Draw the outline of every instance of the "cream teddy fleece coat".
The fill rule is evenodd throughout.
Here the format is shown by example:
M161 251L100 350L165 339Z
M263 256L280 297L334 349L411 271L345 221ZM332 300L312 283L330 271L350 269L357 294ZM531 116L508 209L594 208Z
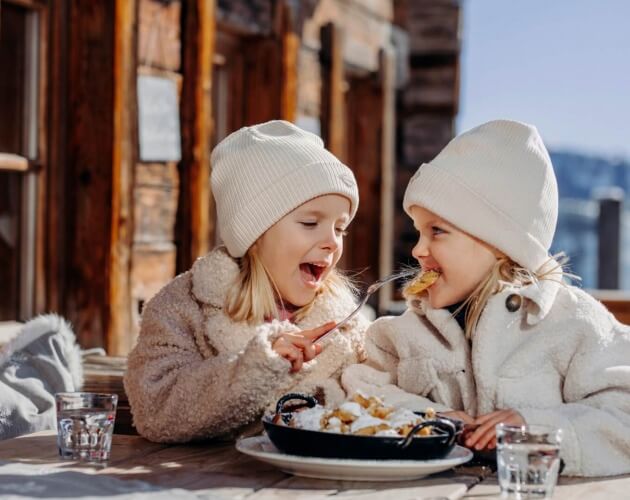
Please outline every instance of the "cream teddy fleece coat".
M271 342L277 333L315 328L331 320L340 320L355 308L354 299L349 291L340 297L323 294L318 296L305 318L295 326L287 321L276 321L255 326L233 321L223 312L223 304L228 288L239 272L237 263L221 247L196 261L191 270L177 277L160 291L147 305L144 311L138 343L129 356L124 382L135 424L139 433L150 440L162 442L180 442L233 434L257 419L285 393L294 391L323 394L327 405L343 401L344 395L338 381L344 367L363 360L363 339L368 323L360 314L337 333L325 341L323 352L296 373L290 373L290 363L272 350Z
M384 398L386 402L415 409L434 407L439 411L462 410L474 417L501 409L516 409L528 424L546 424L562 428L564 432L561 454L566 463L564 473L570 475L603 476L630 472L630 327L622 325L597 301L580 289L552 281L542 282L522 288L507 288L490 299L481 317L471 345L448 310L431 308L426 299L413 300L403 316L379 318L369 329L366 338L367 363L348 367L341 378L348 393L358 390ZM520 304L519 309L511 313L507 306L509 296L511 304Z

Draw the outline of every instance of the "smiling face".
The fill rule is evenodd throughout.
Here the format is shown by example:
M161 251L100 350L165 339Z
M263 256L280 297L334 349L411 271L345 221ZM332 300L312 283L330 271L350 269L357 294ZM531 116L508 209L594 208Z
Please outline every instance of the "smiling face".
M499 254L489 246L455 227L428 210L414 205L410 210L414 225L419 233L419 239L412 251L413 257L417 259L423 270L435 270L441 273L440 277L427 291L431 306L435 308L442 308L459 303L466 299L487 276L495 263Z
M343 251L343 237L350 218L351 201L340 195L329 194L315 198L303 204L285 216L265 232L254 245L258 255L275 284L283 301L297 307L301 307L311 302L324 281L336 265Z

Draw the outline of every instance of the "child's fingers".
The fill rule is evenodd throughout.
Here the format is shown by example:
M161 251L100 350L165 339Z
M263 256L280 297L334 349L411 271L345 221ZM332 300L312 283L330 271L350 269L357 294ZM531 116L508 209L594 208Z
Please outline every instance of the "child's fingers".
M292 370L291 371L295 372L300 370L302 366L303 362L303 354L302 350L291 343L282 337L274 343L273 348L276 353L291 362L292 366Z
M487 434L488 430L494 431L495 425L501 421L501 417L499 414L502 412L493 412L490 418L484 418L483 423L478 426L468 437L466 440L466 446L473 447L480 449L477 446L480 442L483 437ZM479 419L474 423L479 423Z
M474 421L474 425L475 424L478 426L482 425L488 421L494 419L497 413L500 413L496 411L477 417Z
M511 410L501 410L480 417L474 422L477 424L481 423L477 429L467 438L466 445L470 447L474 446L476 449L480 449L486 446L489 441L495 436L495 428L497 424L504 422L504 423L513 424L516 416L520 417L521 416Z
M479 438L475 446L475 449L479 450L487 448L489 443L495 438L496 434L495 427L493 426L488 428L484 434Z
M334 321L330 321L314 329L309 330L305 330L300 333L303 337L312 341L316 340L327 332L334 327L336 323Z
M315 357L321 352L321 348L318 352L311 340L305 338L299 334L286 334L282 336L288 342L302 350L304 354L304 361L310 361Z
M315 358L318 354L314 346L311 342L307 342L303 345L304 361L306 361L307 362Z

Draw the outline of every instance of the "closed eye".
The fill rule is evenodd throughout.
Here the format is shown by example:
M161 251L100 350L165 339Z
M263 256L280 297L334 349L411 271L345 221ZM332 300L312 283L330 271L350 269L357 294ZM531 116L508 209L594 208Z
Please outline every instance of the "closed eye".
M307 228L311 229L316 227L318 223L315 221L301 221L300 224Z

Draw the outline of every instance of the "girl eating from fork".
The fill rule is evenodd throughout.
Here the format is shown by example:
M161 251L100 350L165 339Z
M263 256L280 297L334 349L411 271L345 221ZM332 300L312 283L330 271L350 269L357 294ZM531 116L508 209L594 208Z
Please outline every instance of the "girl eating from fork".
M322 346L316 340L355 308L353 288L335 268L343 250L343 236L358 207L358 188L351 170L324 148L320 138L285 121L274 121L238 130L217 145L212 154L212 186L216 204L219 234L225 244L196 261L189 271L175 278L148 303L144 311L138 343L129 357L125 386L138 433L153 441L176 442L234 434L260 417L263 411L289 390L317 394L323 404L334 405L345 397L337 379L345 366L361 361L363 337L368 322L359 314Z
M496 446L495 426L500 423L517 426L543 424L563 429L561 455L566 464L564 474L603 476L630 472L630 327L620 324L598 301L580 289L565 282L564 260L548 255L556 225L558 205L557 185L549 155L535 127L518 122L499 120L482 125L454 138L432 162L421 166L408 185L403 205L420 235L412 253L427 275L407 287L408 310L400 317L381 318L372 324L366 337L367 363L349 367L341 377L346 391L381 396L386 403L421 410L429 406L446 415L460 418L470 427L463 443L476 450L492 449Z

